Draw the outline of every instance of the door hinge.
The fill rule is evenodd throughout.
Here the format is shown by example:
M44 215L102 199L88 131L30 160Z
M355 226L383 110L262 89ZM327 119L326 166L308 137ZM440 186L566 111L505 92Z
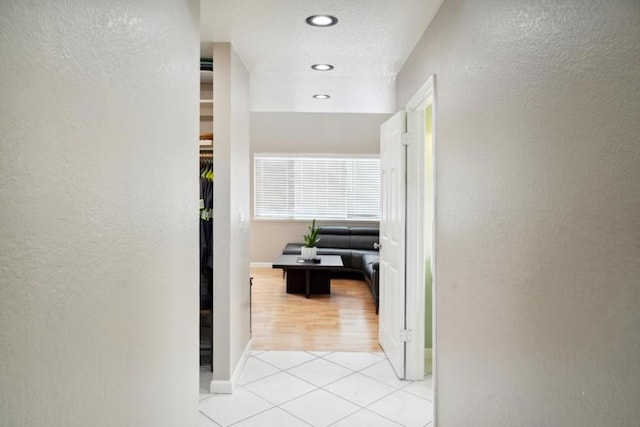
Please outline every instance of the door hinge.
M404 329L400 331L400 341L403 342L411 342L413 339L413 334L411 329Z
M410 141L409 136L410 135L406 132L405 132L401 134L401 144L404 146L408 146Z

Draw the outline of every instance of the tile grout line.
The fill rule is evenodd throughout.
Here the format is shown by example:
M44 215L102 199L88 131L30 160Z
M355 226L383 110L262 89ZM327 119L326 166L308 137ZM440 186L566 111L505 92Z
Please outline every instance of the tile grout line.
M405 390L408 386L398 390L401 390L416 397L424 400L433 404L433 400L428 399L414 393L410 391Z
M326 360L328 362L333 363L333 364L338 366L349 370L355 373L359 372L359 370L355 370L353 369L340 364L339 363L329 359L323 359ZM366 369L371 366L372 366L377 363L379 363L380 362L375 362L375 363L364 368L361 369Z
M299 396L287 402L282 403L285 404L305 395L309 394L315 391L321 390L333 395L337 397L350 403L354 404L359 407L353 412L338 420L334 421L331 425L357 412L363 408L353 402L350 401L340 396L338 396L331 392L320 387L317 387L316 389L312 391ZM278 406L279 408L288 413L290 413L284 408L280 408L282 407ZM303 421L307 424L311 425L305 420L301 420ZM299 419L301 419L293 414L290 414L292 415Z
M239 423L247 420L253 417L264 413L276 407L275 405L248 389L244 389L248 392L252 394L272 406L263 410L234 422L233 423L228 425L229 427L235 425Z
M284 410L283 408L280 408L282 404L283 405L299 398L300 397L304 396L320 389L321 388L317 386L301 379L303 381L311 385L316 388L309 391L296 396L279 404L275 404L268 401L263 397L261 396L249 389L245 388L247 391L255 395L275 407L277 407ZM286 371L281 371L284 372ZM288 374L291 375L293 374Z
M247 385L249 385L267 378L269 378L278 374L285 371L280 370L277 372L275 372L271 374L266 375L266 376L248 382L244 384L238 384L239 387L243 387L243 388Z
M359 369L354 369L347 367L329 359L324 359L326 360L337 365L350 370L354 372L358 373L363 370L367 369L384 361L385 361L389 360L384 355L380 360ZM353 353L351 352L341 352L344 353ZM370 351L369 354L373 354ZM339 352L333 352L336 353L341 353Z
M331 381L330 382L326 384L321 386L314 384L313 384L301 377L300 377L293 373L287 371L289 374L301 380L313 385L318 388L322 388L328 385L338 381L352 375L357 372L352 370L341 365L340 365L333 363L337 366L350 371L348 374L335 380ZM326 362L330 362L332 361L328 361Z
M312 427L314 427L314 426L305 420L290 412L286 410L286 409L279 406L277 406L278 408L279 409L288 414L299 420L308 425Z
M343 396L341 396L336 393L326 389L322 388L325 391L333 395L349 402L357 406L361 409L366 409L376 414L377 415L381 415L372 410L368 408L371 405L401 390L399 389L395 389L374 400L368 404L364 406L358 403L354 402ZM355 375L359 372L354 372Z
M207 400L217 395L216 393L212 393L207 396L201 399L199 399L199 404L206 400Z
M312 383L307 380L287 371L291 369L295 368L304 364L312 362L314 360L310 360L302 364L294 366L285 370L280 370L280 372L275 373L262 378L251 382L246 384L247 385L255 383L262 380L276 375L279 373L285 373L307 384L308 384L315 388L307 392L303 393L288 400L277 405L273 404L278 407L280 406L319 389L322 387ZM248 391L265 400L265 399L246 387L242 386L244 388Z
M395 393L403 391L405 391L401 389L398 389L390 393L383 397L372 402L364 408L375 414L384 418L389 419L399 424L400 424L399 421L395 420L392 419L382 414L381 414L370 408L370 406L390 396ZM410 394L413 396L422 400L425 400L431 404L432 404L432 402L414 395L412 393L404 392ZM428 422L427 423L432 422L432 420Z
M236 421L231 424L228 425L231 426L240 422L248 419L254 416L265 412L275 407L275 405L250 390L245 388L242 386L238 386L238 388L241 388L252 394L261 400L272 406L268 408L258 412L254 414ZM217 425L221 426L221 424L219 424L212 418L200 410L201 414L202 413L217 424ZM231 394L217 394L219 395L227 395L232 396L232 392ZM215 394L211 396L215 396L216 394Z
M312 361L313 359L291 366L285 369L280 368L258 357L255 357L259 360L270 365L271 366L282 371L285 371L301 365ZM300 351L298 352L303 352L308 354L314 358L321 358L319 357L311 354L305 351ZM265 351L263 354L268 352L269 351Z
M402 424L401 424L397 421L381 415L368 409L363 407L359 409L355 412L348 415L338 420L337 420L328 426L326 427L330 427L341 421L342 421L351 416L359 412L364 411L368 411L375 415L385 419L399 426L406 427Z
M222 427L221 424L220 424L203 412L199 410L199 413L206 417L208 419L216 425L216 426L221 427Z
M363 371L370 368L383 362L383 361L388 362L388 359L385 359L381 361L362 369L356 372L369 378L384 384L392 387L398 390L401 390L413 383L414 382L416 381L411 380L407 380L397 379L400 381L404 381L407 383L399 387L397 387L387 383L375 377L369 375L361 372Z
M318 358L324 358L324 357L329 355L335 353L335 351L326 351L326 354L322 355L323 356L315 355L313 354L311 350L303 350L303 351L312 355Z
M239 420L228 425L227 427L230 427L238 424L239 423L246 421L252 418L265 413L270 410L274 409L276 407L274 406L269 408L268 408L245 418Z

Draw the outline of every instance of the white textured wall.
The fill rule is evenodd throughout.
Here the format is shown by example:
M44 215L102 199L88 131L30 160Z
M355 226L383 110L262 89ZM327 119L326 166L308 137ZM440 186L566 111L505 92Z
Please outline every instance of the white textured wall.
M0 252L0 426L183 426L196 424L198 376L198 215L197 141L198 123L198 1L152 0L90 2L71 0L52 2L2 0L0 6Z
M250 292L249 252L250 220L249 206L250 192L249 178L250 174L250 154L249 73L236 51L231 49L231 70L232 74L231 85L232 96L231 101L231 162L232 168L231 191L231 205L232 209L230 223L232 236L229 246L232 258L230 267L231 271L231 343L230 347L232 367L236 366L250 338L249 296Z
M280 113L252 112L251 117L251 215L253 219L253 154L258 153L272 153L379 154L379 126L390 116L386 114L292 113ZM309 221L259 221L251 220L251 262L273 262L288 242L302 242L302 237L307 231ZM371 224L362 222L357 225Z
M437 365L437 423L443 427L473 426L637 426L640 419L640 145L640 3L634 0L604 2L564 1L558 2L446 0L398 76L398 105L403 105L432 72L437 75L436 135L437 141Z
M240 360L240 356L250 340L249 327L249 154L249 76L245 67L230 43L213 43L213 53L215 68L214 88L215 106L214 133L215 137L214 237L214 380L224 383L231 380Z

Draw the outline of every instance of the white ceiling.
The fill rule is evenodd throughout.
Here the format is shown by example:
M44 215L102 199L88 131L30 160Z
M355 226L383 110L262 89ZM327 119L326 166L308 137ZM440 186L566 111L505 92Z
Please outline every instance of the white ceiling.
M395 77L443 0L201 0L201 37L203 42L231 42L250 72L251 111L347 112L390 113L395 111ZM305 18L318 14L335 15L339 20L337 25L325 29L306 25ZM335 66L334 70L326 72L313 71L310 66L317 63L328 63ZM319 93L332 95L329 100L314 100L311 95Z

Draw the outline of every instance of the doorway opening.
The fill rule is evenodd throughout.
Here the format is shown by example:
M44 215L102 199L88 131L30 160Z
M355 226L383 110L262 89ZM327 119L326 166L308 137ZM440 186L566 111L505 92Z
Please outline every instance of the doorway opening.
M398 377L410 380L421 381L432 368L434 316L433 312L435 273L435 187L434 78L432 75L406 105L406 110L400 111L381 126L382 207L380 267L380 342Z
M214 175L213 164L214 160L213 145L213 60L208 54L200 58L200 76L199 153L199 209L200 225L199 248L199 293L200 297L199 306L199 351L200 389L201 393L208 390L213 370L213 185Z
M407 132L408 136L407 153L408 162L407 167L407 300L406 325L417 333L412 341L407 343L406 374L408 379L419 379L432 370L434 357L435 327L435 314L434 309L437 272L436 267L436 185L435 108L435 76L431 76L407 104Z
M397 241L396 237L385 240L383 230L386 217L382 218L380 229L381 258L386 249L394 249L392 244L399 244L406 251L394 265L401 265L404 270L396 275L402 284L400 296L389 295L380 290L380 316L388 314L392 316L386 328L396 344L398 363L393 366L398 377L410 380L422 380L426 372L432 371L434 331L433 312L435 281L435 200L434 79L432 76L406 106L406 111L388 121L394 121L392 133L397 140L394 145L407 151L397 156L402 167L395 172L398 184L406 195L406 200L395 200L406 223L396 224L399 231L393 235L399 235L404 241ZM253 337L254 349L306 349L313 340L308 333L313 327L326 328L337 328L327 311L323 313L320 309L333 310L321 296L315 296L310 300L302 300L296 313L286 308L265 312L258 301L266 295L259 295L265 280L273 281L273 289L267 290L266 297L274 300L269 305L283 303L287 296L283 289L276 291L275 286L284 286L282 272L278 270L264 279L263 273L255 272L254 300L254 326ZM280 344L267 348L263 344L263 332L258 325L262 318L277 322L291 333ZM371 319L349 319L361 326L366 322L375 323L375 329L382 329L381 317L375 315L372 305ZM319 351L328 351L336 341L325 340ZM352 302L360 299L366 304L371 304L365 291L361 298L352 298ZM359 338L352 336L345 330L345 341L355 342ZM373 338L374 346L383 341L376 333ZM390 270L381 265L380 275L387 274ZM396 302L393 308L387 307L392 298ZM360 283L363 291L367 290L364 283ZM287 315L293 315L289 320L285 320ZM389 357L388 348L384 349Z

